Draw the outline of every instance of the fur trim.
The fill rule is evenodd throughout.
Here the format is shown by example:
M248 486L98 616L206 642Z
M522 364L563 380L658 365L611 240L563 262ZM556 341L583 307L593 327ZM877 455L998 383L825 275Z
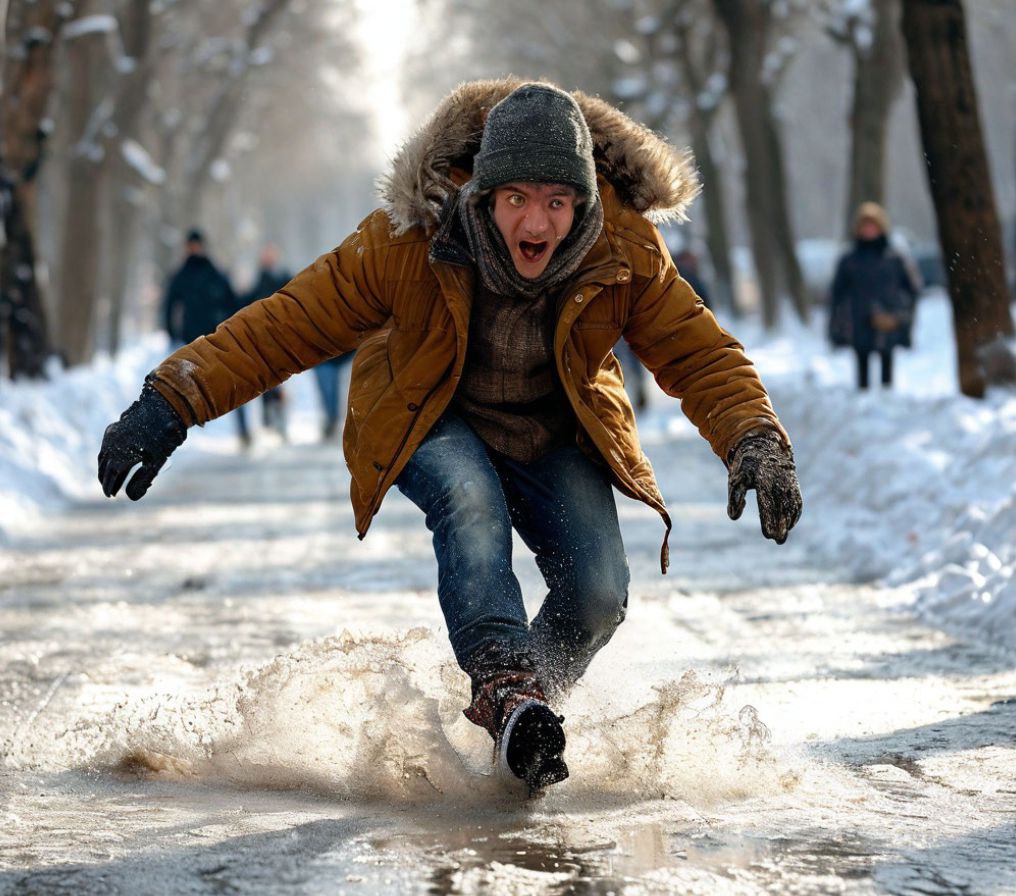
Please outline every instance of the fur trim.
M404 144L392 162L391 171L379 180L379 190L397 236L416 226L429 227L437 224L443 203L458 188L448 177L453 166L471 170L473 156L478 150L488 109L527 81L511 77L462 83L445 98L422 128ZM685 211L701 189L690 151L682 152L605 101L578 91L572 93L585 117L593 139L597 171L612 183L622 201L657 223L686 220Z

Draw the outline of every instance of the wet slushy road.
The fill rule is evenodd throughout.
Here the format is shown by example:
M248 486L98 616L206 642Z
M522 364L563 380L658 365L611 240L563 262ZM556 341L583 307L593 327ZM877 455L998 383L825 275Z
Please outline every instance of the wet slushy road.
M761 539L751 505L738 525L725 519L725 471L687 428L647 444L675 517L671 576L658 576L660 525L655 513L618 497L633 576L629 617L565 707L572 779L535 801L490 778L487 737L460 718L467 686L450 659L434 594L435 564L420 513L393 493L364 543L353 534L345 471L334 445L267 445L246 457L189 443L140 504L96 499L16 534L0 552L0 894L315 893L527 894L788 893L1016 894L1016 676L1014 656L956 640L900 612L901 594L845 581L791 542L780 548ZM541 595L535 566L520 545L515 563L532 607Z

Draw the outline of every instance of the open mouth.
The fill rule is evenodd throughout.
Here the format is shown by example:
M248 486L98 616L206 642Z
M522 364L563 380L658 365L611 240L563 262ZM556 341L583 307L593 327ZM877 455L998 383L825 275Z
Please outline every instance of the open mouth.
M530 241L522 240L518 243L520 252L525 260L530 263L537 262L544 256L549 245L547 241Z

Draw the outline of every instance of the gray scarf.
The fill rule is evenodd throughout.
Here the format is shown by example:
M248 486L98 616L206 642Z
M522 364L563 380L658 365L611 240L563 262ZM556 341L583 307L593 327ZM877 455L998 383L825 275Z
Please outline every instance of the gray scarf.
M546 268L537 278L529 279L518 273L504 239L494 221L491 207L487 200L489 194L479 191L475 180L469 180L460 190L457 201L458 211L473 260L486 287L495 294L534 299L559 286L575 273L599 237L603 226L603 211L598 191L577 210L576 218L571 230L555 251Z

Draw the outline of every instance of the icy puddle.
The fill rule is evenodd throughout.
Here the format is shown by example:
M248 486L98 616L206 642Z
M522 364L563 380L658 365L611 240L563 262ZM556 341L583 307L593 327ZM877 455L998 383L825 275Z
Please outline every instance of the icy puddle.
M572 778L536 800L489 775L489 739L460 715L468 694L439 627L428 535L412 506L395 499L363 545L355 541L332 452L300 445L251 461L196 456L156 483L155 501L84 505L0 551L0 893L530 894L783 893L1016 894L1016 663L1013 656L953 640L895 610L901 596L838 582L836 571L812 569L803 551L764 544L753 524L734 526L724 518L722 468L689 445L665 486L677 516L674 577L654 574L660 526L633 504L620 503L634 578L630 616L564 707ZM535 571L526 559L518 565L528 595L540 594Z

